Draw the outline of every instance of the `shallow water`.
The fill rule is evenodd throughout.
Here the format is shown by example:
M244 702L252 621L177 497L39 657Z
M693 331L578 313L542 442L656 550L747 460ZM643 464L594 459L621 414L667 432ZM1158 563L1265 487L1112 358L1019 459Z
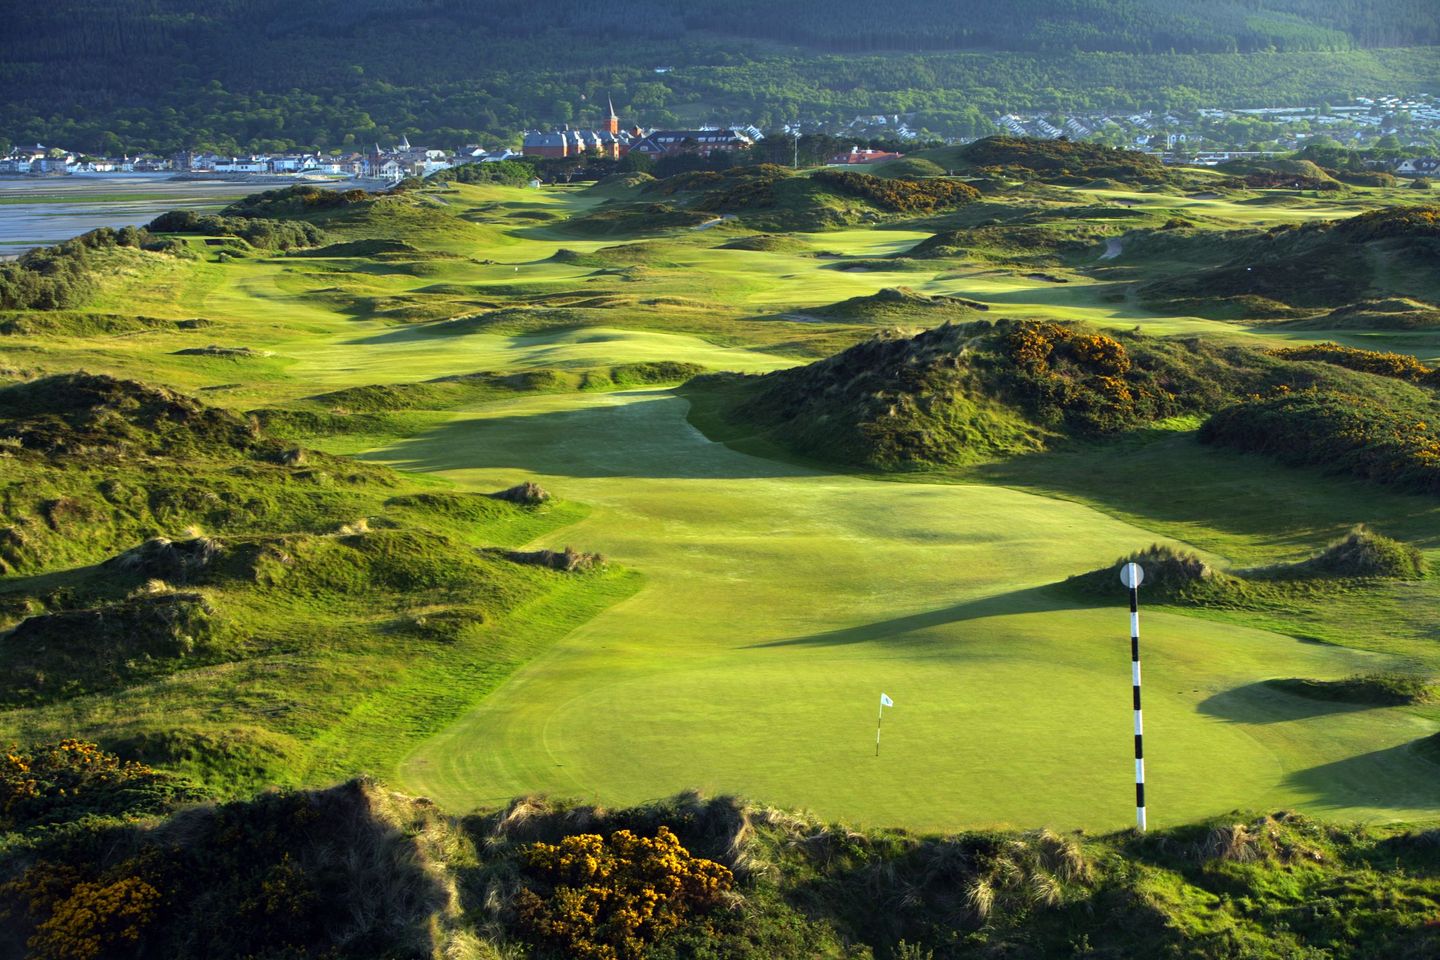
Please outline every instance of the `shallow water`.
M217 210L239 197L264 190L278 188L284 184L216 181L175 181L167 174L102 174L44 178L0 178L0 259L15 257L36 246L55 243L96 228L146 224L160 214L173 209ZM352 187L354 182L342 181L335 186ZM309 181L323 187L330 183Z

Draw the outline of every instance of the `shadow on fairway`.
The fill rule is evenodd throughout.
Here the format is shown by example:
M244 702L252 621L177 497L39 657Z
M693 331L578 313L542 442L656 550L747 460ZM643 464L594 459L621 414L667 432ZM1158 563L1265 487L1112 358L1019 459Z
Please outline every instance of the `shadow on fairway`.
M1422 746L1428 738L1421 739L1295 772L1286 777L1285 786L1304 791L1312 795L1317 803L1338 808L1354 806L1403 809L1422 808L1440 808L1440 766L1426 757Z
M1232 688L1213 695L1199 703L1196 708L1199 713L1231 722L1249 724L1268 724L1386 708L1378 705L1321 700L1295 695L1276 688L1265 680Z
M890 640L902 635L934 627L997 616L1082 609L1093 605L1079 602L1050 585L1046 585L965 602L953 606L826 632L753 644L749 648L765 648L803 646L834 646Z
M707 439L684 419L688 405L669 389L602 395L601 400L580 407L513 416L461 418L448 422L427 433L366 455L405 470L437 471L461 468L512 468L555 477L594 478L600 477L662 479L755 479L820 475L816 471L739 453ZM624 402L603 402L623 396Z

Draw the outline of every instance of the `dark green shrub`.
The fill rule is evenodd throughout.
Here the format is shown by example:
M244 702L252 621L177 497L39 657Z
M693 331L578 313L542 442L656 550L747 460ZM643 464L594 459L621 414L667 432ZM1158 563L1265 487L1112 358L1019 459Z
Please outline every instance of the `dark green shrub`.
M812 179L826 188L842 194L864 200L886 211L900 213L925 213L957 206L978 200L981 194L974 187L958 181L938 178L921 180L883 178L851 171L823 170L814 174Z
M1410 675L1386 673L1355 676L1339 680L1281 679L1269 681L1270 685L1296 695L1318 700L1377 706L1396 706L1430 702L1434 699L1435 685L1431 678Z
M195 234L219 237L236 236L255 248L286 250L303 247L314 247L324 242L324 235L320 229L307 222L292 220L275 220L244 216L220 216L181 210L163 214L148 225L147 229L159 233Z
M1321 389L1283 391L1243 401L1218 411L1200 428L1199 440L1272 456L1286 464L1319 466L1374 482L1402 486L1429 493L1440 492L1440 411L1422 399L1381 398Z

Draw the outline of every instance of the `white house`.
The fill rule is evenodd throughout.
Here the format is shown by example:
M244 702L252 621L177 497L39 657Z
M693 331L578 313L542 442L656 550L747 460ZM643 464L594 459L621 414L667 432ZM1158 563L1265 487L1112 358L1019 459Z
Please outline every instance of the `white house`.
M216 173L267 173L270 169L270 161L268 157L259 157L253 156L248 158L232 158L218 162L213 166Z

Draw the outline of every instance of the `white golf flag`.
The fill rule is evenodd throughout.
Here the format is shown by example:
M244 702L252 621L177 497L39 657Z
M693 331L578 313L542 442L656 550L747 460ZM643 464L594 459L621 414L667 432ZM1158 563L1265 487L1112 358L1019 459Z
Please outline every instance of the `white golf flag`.
M893 700L886 694L882 692L880 696L880 705L886 707L893 707L894 705Z

